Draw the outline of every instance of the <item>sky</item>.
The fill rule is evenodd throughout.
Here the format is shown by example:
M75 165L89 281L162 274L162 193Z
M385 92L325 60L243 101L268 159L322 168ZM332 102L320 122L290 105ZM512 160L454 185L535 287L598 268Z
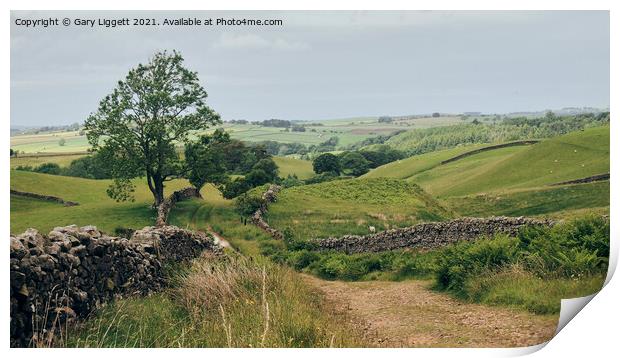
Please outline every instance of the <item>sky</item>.
M201 83L209 94L207 103L225 119L261 120L266 119L311 120L367 116L470 112L501 113L588 106L604 108L609 106L610 67L609 58L610 25L608 11L475 11L453 12L426 11L388 12L355 11L305 12L264 11L244 12L204 11L185 12L73 11L11 11L11 126L59 125L82 122L97 109L99 102L132 67L145 62L157 51L176 49L181 52L188 68L198 72ZM182 17L240 19L282 19L283 26L124 26L115 28L75 26L74 19L123 18L154 18L158 22ZM50 18L71 19L71 26L30 27L18 26L16 20Z

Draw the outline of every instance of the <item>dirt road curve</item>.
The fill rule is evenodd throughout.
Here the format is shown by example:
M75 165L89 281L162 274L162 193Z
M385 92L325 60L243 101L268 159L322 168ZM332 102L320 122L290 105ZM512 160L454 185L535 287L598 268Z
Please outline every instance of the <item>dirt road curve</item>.
M428 290L428 281L378 282L353 282L325 281L304 274L304 280L324 293L329 301L335 305L337 310L347 311L353 324L363 330L369 346L390 347L520 347L534 345L550 340L555 332L557 324L557 316L539 316L515 311L505 308L498 308L460 302L446 295Z

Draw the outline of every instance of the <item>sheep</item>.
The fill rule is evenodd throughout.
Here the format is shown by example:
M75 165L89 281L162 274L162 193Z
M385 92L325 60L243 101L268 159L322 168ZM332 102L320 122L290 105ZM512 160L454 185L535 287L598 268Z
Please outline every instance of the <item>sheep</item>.
M374 234L376 232L376 228L373 226L369 226L369 230L371 234L372 233Z

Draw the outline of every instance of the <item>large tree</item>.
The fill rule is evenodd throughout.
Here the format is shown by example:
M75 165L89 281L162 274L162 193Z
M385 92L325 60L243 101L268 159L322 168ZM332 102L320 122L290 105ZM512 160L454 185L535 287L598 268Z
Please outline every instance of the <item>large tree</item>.
M330 153L326 153L321 155L314 159L313 164L313 169L315 173L319 174L327 172L332 172L338 175L341 171L340 161L339 161L338 157Z
M130 179L144 175L157 206L164 200L164 182L182 174L182 167L175 146L187 142L191 131L203 130L220 121L219 115L206 105L207 92L200 84L197 73L184 67L182 55L175 51L168 53L164 51L156 53L147 64L140 64L135 68L130 70L125 79L118 82L115 89L101 101L97 112L90 115L84 126L89 141L95 151L104 151L111 154L114 159L108 162L115 181L108 194L116 200L125 200L131 198L129 194L133 188Z
M199 141L185 144L185 162L187 169L186 177L195 188L200 191L203 186L207 183L212 183L218 185L225 183L228 179L226 163L226 147L231 141L229 135L221 129L217 129L212 135L204 135L200 137Z
M356 152L346 152L341 155L340 159L340 163L343 173L349 175L356 176L361 176L369 171L369 162L360 153Z

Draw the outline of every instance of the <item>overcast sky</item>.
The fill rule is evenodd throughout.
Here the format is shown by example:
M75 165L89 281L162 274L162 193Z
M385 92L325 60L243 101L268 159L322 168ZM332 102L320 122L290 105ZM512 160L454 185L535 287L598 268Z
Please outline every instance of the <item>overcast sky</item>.
M208 104L226 119L259 120L273 118L299 120L341 118L357 116L476 111L498 113L578 106L608 107L609 102L609 16L607 11L493 12L194 12L91 12L48 11L44 12L11 12L11 125L50 125L82 122L131 67L146 62L155 51L178 49L184 57L187 67L198 72L200 80L209 94ZM15 25L15 20L50 17L65 18L155 17L157 21L184 16L203 18L237 18L282 19L285 25L270 27L128 27L112 29L69 26L27 28Z

